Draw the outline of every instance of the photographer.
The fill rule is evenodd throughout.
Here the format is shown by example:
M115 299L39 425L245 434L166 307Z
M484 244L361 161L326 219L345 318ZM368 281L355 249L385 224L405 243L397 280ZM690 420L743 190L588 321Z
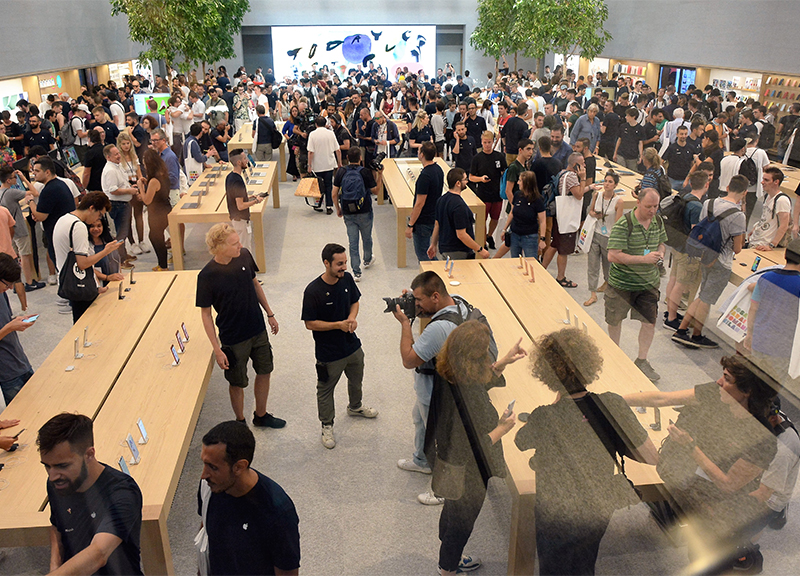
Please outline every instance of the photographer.
M411 459L400 459L397 464L402 470L432 474L424 452L425 436L435 371L435 359L451 332L468 317L468 308L464 300L459 298L458 302L448 294L445 283L435 272L427 271L418 275L411 284L411 295L404 291L405 296L413 296L417 316L431 319L415 343L413 337L410 318L397 304L392 314L401 324L400 350L403 366L408 369L414 369L414 388L417 399L411 414L415 429L414 452ZM418 496L420 503L428 505L439 505L444 502L429 491Z

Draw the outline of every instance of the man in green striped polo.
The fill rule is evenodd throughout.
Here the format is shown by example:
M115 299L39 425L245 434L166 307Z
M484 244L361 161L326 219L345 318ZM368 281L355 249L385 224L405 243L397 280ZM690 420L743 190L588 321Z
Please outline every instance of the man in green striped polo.
M640 192L636 208L617 221L612 228L608 244L608 259L611 264L608 285L605 294L605 319L608 325L608 332L613 341L619 345L622 321L630 314L631 319L641 321L638 356L634 363L652 382L661 378L646 359L653 339L658 310L660 279L658 264L663 261L667 236L662 219L657 214L660 196L657 190L648 187Z

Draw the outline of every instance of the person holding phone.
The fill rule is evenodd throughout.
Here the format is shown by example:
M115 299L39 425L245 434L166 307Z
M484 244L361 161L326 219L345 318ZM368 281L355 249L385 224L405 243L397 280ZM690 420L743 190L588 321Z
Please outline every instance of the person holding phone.
M17 440L23 429L13 436L0 435L0 449L10 452L16 450L15 445ZM0 420L0 430L17 426L21 421L17 419L12 420Z
M34 373L33 369L20 343L17 332L23 332L34 325L35 320L25 322L34 316L13 316L8 297L6 292L21 280L21 267L13 257L5 253L0 253L0 364L3 368L0 374L0 389L2 389L4 404L10 403L19 391ZM2 425L5 421L0 421L0 430L17 424ZM0 447L7 449L1 442Z

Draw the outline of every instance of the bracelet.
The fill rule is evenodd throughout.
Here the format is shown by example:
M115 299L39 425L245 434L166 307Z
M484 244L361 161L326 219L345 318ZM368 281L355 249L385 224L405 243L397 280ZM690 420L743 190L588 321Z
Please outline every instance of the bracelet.
M273 318L275 316L274 314L270 315L268 313L267 317L269 318Z

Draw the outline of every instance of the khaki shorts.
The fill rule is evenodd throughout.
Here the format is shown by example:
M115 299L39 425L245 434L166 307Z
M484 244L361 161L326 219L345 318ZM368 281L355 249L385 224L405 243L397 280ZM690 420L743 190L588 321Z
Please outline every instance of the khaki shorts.
M611 326L617 326L627 317L629 312L631 320L638 320L647 324L656 324L660 294L657 288L638 291L629 291L617 289L609 285L606 289L604 296L605 304L605 319L607 324Z
M673 250L673 270L677 280L681 284L688 287L698 285L701 279L701 265L699 259L691 259L684 253Z
M32 254L32 247L30 235L27 235L23 237L13 237L13 243L17 252L19 256L27 256Z
M231 346L222 346L222 350L226 354L229 364L229 369L224 371L225 378L231 386L243 388L248 387L247 364L248 359L252 360L253 367L257 375L271 374L273 370L273 356L267 332L265 331L249 339Z

